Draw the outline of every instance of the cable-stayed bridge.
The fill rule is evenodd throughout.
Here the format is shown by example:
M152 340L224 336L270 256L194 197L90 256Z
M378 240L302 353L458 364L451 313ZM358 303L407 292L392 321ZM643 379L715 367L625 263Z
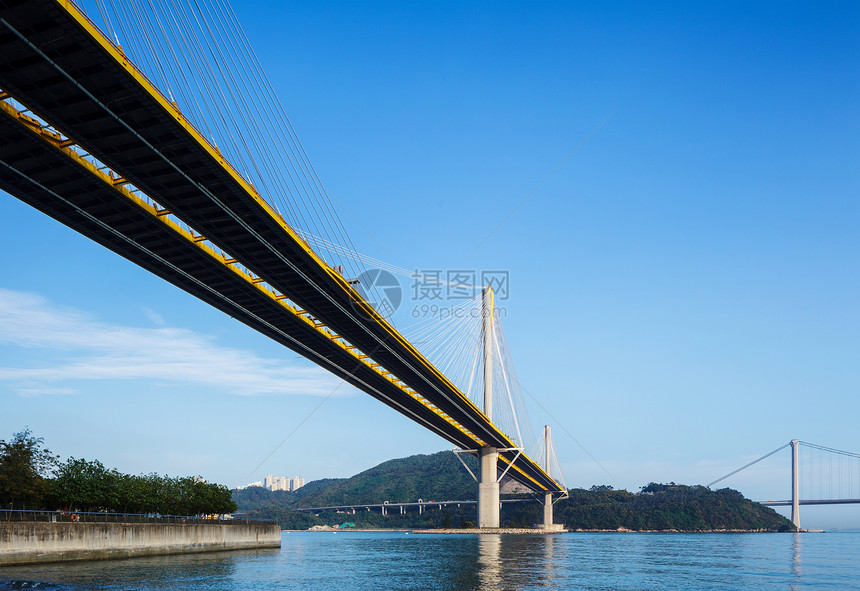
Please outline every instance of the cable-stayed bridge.
M799 506L804 505L821 505L860 504L860 454L831 448L794 439L789 442L718 479L708 483L708 487L725 480L790 447L791 500L768 500L759 502L767 506L792 506L791 519L796 528L800 528L800 515Z
M491 287L480 288L480 351L466 386L458 385L388 321L353 285L361 267L313 249L300 231L347 251L352 247L329 199L228 6L220 1L186 3L155 0L97 1L91 10L67 0L0 0L0 188L293 350L459 447L480 457L479 525L497 527L499 471L545 497L550 519L552 502L567 492L551 473L551 442L544 442L543 462L536 461L540 450L527 450L511 393L513 381L501 347ZM511 405L492 404L496 383L505 387ZM515 427L499 427L498 419L508 407ZM463 392L480 383L481 400L475 401Z

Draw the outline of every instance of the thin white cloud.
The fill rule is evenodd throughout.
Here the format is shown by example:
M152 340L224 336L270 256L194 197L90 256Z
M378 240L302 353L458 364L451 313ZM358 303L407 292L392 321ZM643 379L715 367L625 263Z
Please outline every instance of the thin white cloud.
M150 380L191 383L239 395L296 394L327 396L337 385L339 380L318 367L290 367L281 360L263 358L250 351L217 346L212 337L184 329L167 327L147 328L128 327L101 322L78 310L55 305L38 294L0 289L0 344L51 351L51 364L40 367L12 367L0 365L0 380L22 396L74 393L70 383L82 380ZM347 392L350 388L341 388L338 392Z
M70 395L75 394L78 392L72 388L41 386L30 387L24 386L19 386L14 389L21 396L27 398L39 397L47 395Z
M143 311L146 317L159 327L163 327L167 326L167 323L161 315L155 311L147 307L143 307Z

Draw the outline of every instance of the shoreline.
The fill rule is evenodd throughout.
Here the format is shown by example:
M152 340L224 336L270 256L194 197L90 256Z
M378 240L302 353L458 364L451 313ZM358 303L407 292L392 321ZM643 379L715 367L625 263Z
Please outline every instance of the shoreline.
M514 535L554 535L568 532L568 530L562 529L521 528L468 528L464 529L448 528L446 529L426 529L412 530L412 534L451 534L462 535L475 534L482 535L491 534Z
M412 532L413 530L406 528L336 528L329 526L315 526L317 529L282 529L281 533L326 533L337 532L367 532L384 533L388 532L392 533L403 532Z
M569 533L616 533L649 534L661 533L696 534L726 534L749 533L825 533L825 530L801 530L797 532L779 532L775 530L755 529L722 529L700 530L680 530L676 529L656 530L633 530L625 528L609 529L569 529L549 530L537 528L495 528L491 529L469 528L412 529L404 528L348 528L318 527L314 529L282 529L281 533L334 533L345 532L368 533L401 533L424 534L454 534L458 535L471 534L506 534L519 535L532 534L539 535Z

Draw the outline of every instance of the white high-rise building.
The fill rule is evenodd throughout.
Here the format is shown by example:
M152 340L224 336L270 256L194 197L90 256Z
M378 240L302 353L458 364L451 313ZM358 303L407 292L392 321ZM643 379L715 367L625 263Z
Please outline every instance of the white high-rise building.
M236 490L243 490L252 487L263 487L263 483L262 481L258 481L256 482L250 483L244 486L240 486L236 487Z
M271 491L294 491L305 485L305 479L301 477L290 478L282 476L267 475L264 480L237 487L237 490L242 490L251 487L256 486L265 488Z
M290 480L285 477L280 477L272 475L268 475L265 479L265 488L271 491L290 491Z

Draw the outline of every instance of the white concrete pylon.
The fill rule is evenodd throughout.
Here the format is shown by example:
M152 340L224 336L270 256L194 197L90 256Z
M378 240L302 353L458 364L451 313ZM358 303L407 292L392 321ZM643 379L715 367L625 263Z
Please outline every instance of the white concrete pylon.
M500 521L500 512L498 470L498 449L493 447L479 448L479 470L477 520L479 528L498 528ZM487 286L482 292L483 368L484 372L483 399L483 412L492 422L492 385L493 363L494 307L492 287Z
M498 528L500 521L500 510L499 483L497 478L498 453L497 448L485 447L479 449L480 473L480 480L478 484L478 528Z
M544 519L543 524L545 529L552 529L553 525L553 500L551 491L544 494L544 512L543 510ZM546 425L544 431L544 451L544 469L548 475L550 470L551 429L549 425Z
M493 358L492 354L494 345L493 341L494 333L494 298L492 288L488 286L482 290L482 325L483 347L483 412L492 423L493 397L492 385L493 379Z
M544 494L543 521L544 528L549 530L553 528L553 498L552 493L548 492Z

